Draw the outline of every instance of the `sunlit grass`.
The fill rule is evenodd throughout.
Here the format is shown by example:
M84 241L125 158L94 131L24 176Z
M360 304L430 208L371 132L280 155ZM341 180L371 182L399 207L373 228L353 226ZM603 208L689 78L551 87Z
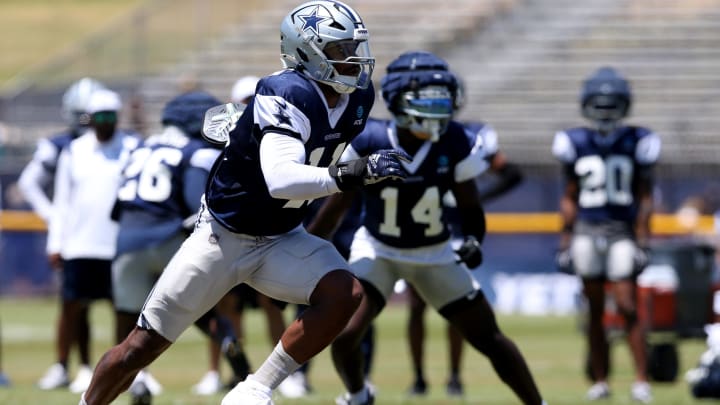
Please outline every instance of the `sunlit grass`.
M430 385L430 396L420 399L408 399L404 393L412 380L404 330L406 311L404 305L391 305L380 317L378 323L376 360L372 378L379 391L377 404L514 404L518 402L507 387L500 382L484 357L467 347L462 371L467 393L463 400L448 399L444 393L447 365L447 353L443 322L435 313L428 313L427 373ZM57 312L55 299L1 299L0 304L0 319L2 323L3 351L2 364L15 385L9 389L0 389L0 403L9 405L38 404L76 404L77 396L64 391L43 392L34 387L34 383L53 361L53 333ZM541 389L550 404L581 404L587 385L582 367L584 343L577 329L575 317L542 317L500 316L500 322L505 332L512 337L525 354ZM222 396L200 397L190 394L190 387L200 379L207 367L207 348L204 338L194 330L188 330L175 345L152 365L151 370L165 387L165 393L155 399L154 404L218 404ZM342 389L326 350L313 361L310 378L315 391L312 396L299 400L277 399L277 404L331 404ZM624 344L618 342L613 349L613 374L611 382L616 393L607 404L630 404L628 392L632 379L628 352ZM247 349L253 365L258 365L271 349L262 315L259 311L252 310L247 313ZM95 361L109 346L112 333L112 314L107 304L98 303L92 309ZM687 385L680 377L676 383L655 385L655 404L695 404L689 393ZM695 363L705 343L696 339L680 342L681 373ZM125 404L129 400L124 394L114 403ZM223 364L225 377L230 374ZM73 356L72 370L77 359Z

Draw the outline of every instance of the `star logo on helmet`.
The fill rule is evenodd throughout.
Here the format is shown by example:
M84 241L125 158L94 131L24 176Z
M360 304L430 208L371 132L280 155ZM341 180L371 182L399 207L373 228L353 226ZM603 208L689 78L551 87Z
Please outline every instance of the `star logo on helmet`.
M315 35L319 35L318 28L318 24L330 18L326 17L318 16L319 6L316 6L310 14L304 15L298 15L298 18L303 22L302 31L308 30L312 31Z
M288 125L286 126L291 126L291 122L290 117L286 111L287 105L284 101L274 100L278 108L278 112L272 115L277 119L277 125L279 126L283 124Z

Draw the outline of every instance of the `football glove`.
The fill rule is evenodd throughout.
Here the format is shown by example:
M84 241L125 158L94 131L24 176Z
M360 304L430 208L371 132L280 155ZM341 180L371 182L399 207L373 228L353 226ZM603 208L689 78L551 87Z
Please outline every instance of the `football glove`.
M343 191L358 188L364 185L374 184L386 179L401 180L408 176L400 161L410 162L412 160L410 156L405 153L400 151L387 149L378 151L373 153L368 156L329 166L328 170L330 174L335 180L339 188Z
M467 236L462 244L455 252L458 257L458 262L464 262L469 269L474 269L480 266L483 261L483 257L480 243L473 235Z
M565 248L563 249L558 249L555 255L555 263L558 271L562 273L569 274L575 274L572 265L572 259L569 248Z

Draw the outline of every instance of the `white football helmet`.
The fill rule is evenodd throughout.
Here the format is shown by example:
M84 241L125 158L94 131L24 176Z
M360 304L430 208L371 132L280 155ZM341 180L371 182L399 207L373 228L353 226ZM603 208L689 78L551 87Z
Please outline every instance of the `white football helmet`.
M339 93L350 93L358 88L364 89L369 86L375 61L371 55L368 43L369 34L361 18L353 9L341 2L330 0L318 0L305 3L292 10L283 20L281 26L281 59L286 67L297 68L311 79L330 85Z
M72 84L64 93L62 99L62 115L69 125L75 128L89 124L89 117L87 113L88 104L94 91L107 88L103 84L96 80L88 77L85 77Z

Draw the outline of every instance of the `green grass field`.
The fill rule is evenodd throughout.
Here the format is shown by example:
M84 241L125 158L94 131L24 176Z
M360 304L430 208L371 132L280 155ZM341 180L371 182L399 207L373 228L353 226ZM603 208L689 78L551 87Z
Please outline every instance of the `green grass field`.
M444 391L447 366L443 321L435 313L428 313L427 370L431 393L423 399L410 399L404 394L412 379L404 331L406 312L404 305L391 305L378 320L376 360L371 380L378 386L378 404L486 404L501 405L518 403L509 389L500 382L484 357L467 347L463 370L466 393L465 399L448 399ZM56 301L52 299L0 299L0 319L2 327L2 366L15 384L9 389L0 389L0 405L44 404L76 404L79 398L65 390L44 392L34 387L34 383L53 361L53 332L57 312ZM584 395L587 385L583 371L583 343L575 317L542 317L500 316L502 328L519 346L526 356L542 392L550 405L584 403ZM155 405L218 404L222 396L202 397L192 395L189 388L200 379L207 367L207 346L204 338L194 330L189 330L162 356L152 365L151 370L164 386L165 392L154 400ZM681 375L675 383L654 384L655 404L683 404L700 403L693 400L681 373L694 365L705 345L701 340L683 340L680 345ZM315 394L300 400L277 399L276 404L333 404L335 398L342 390L327 353L323 352L313 362L310 378ZM613 374L611 379L614 395L606 404L631 404L628 393L632 378L627 349L621 341L613 348ZM253 365L258 365L270 350L261 313L253 310L247 316L247 348ZM107 304L97 303L92 310L95 360L109 347L112 333L112 314ZM130 398L124 393L114 403L127 404ZM70 368L75 369L76 356Z

